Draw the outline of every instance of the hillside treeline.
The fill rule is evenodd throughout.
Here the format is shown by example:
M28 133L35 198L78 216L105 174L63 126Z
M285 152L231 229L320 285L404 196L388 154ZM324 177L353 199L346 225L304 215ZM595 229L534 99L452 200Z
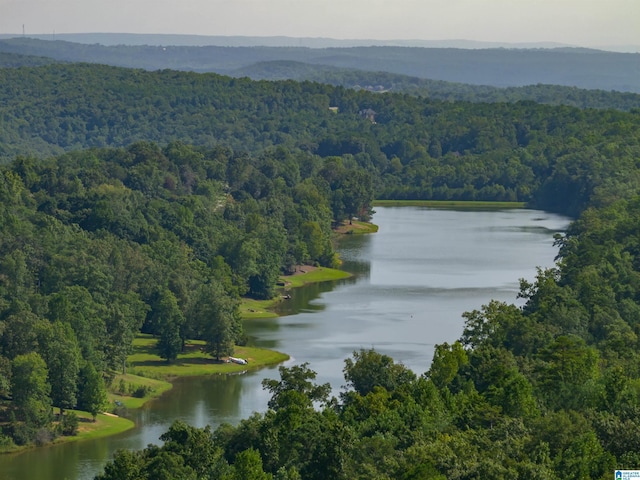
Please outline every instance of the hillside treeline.
M256 157L222 148L200 150L174 141L162 149L152 143L136 143L125 149L84 150L44 160L20 157L0 170L0 387L2 432L0 444L22 444L51 437L52 406L64 410L76 407L96 413L105 407L105 387L117 372L124 371L134 336L141 331L157 336L159 355L171 362L183 348L186 339L203 339L214 358L233 353L233 346L244 341L238 309L239 297L273 298L278 278L300 264L338 265L330 239L332 222L358 215L368 216L373 191L370 175L360 168L344 166L339 159L325 160L294 156L282 149L269 150Z
M305 82L263 82L173 71L150 72L91 65L50 65L0 70L0 148L6 163L0 170L0 389L4 444L46 439L52 432L51 406L99 411L104 405L105 383L124 367L133 336L140 331L156 334L161 354L170 361L187 338L205 339L213 356L244 340L236 308L239 296L271 297L277 276L299 263L336 264L330 238L332 223L355 216L368 216L371 198L522 200L536 207L574 215L577 219L560 243L558 267L540 272L534 282L521 284L524 308L493 302L469 313L459 342L438 346L429 372L413 372L374 351L359 351L345 361L346 390L336 399L328 398L329 387L315 384L311 365L280 369L281 377L264 383L272 395L268 412L213 431L176 424L163 438L164 446L117 454L102 478L435 478L606 478L614 468L635 468L640 462L638 340L640 313L638 290L640 113L544 106L528 102L512 104L449 103L397 94L379 94Z
M494 103L529 101L544 104L574 106L580 108L588 108L613 109L625 111L640 108L640 94L621 91L612 91L546 84L539 84L514 87L499 87L451 82L427 79L391 73L383 71L374 72L291 61L270 61L257 63L229 72L229 76L240 78L246 77L256 80L264 80L277 81L281 80L310 81L359 90L362 89L377 93L407 93L411 95L452 102L456 101ZM38 66L54 63L67 63L51 58L0 52L0 67Z
M247 77L257 80L282 80L311 81L349 88L366 90L378 93L405 93L437 100L493 103L504 102L532 101L543 104L575 106L581 108L608 108L626 111L640 107L640 93L585 89L568 86L541 84L501 88L488 85L478 85L427 79L391 73L383 71L377 72L365 71L288 61L272 61L254 64L230 73L234 77Z
M263 381L263 387L271 393L268 411L243 420L236 426L199 429L177 422L161 437L165 444L134 452L119 451L97 479L112 480L123 478L256 479L520 479L575 480L611 478L615 469L635 469L640 462L640 342L640 249L640 198L636 195L601 208L588 208L559 240L560 252L557 267L539 271L534 283L522 282L520 295L527 301L523 307L495 301L465 314L465 326L458 342L437 345L431 368L426 372L414 372L373 350L358 350L344 362L345 386L337 398L329 398L330 386L316 384L312 364L280 368L280 378Z
M141 140L165 145L172 141L209 147L221 146L258 155L267 148L282 147L296 156L318 158L341 157L345 164L364 169L372 176L377 198L456 200L522 200L540 208L576 215L594 193L617 196L619 188L608 188L613 174L631 172L618 180L631 190L637 186L635 165L639 150L639 110L625 112L539 105L531 102L489 104L451 103L397 94L378 94L307 82L257 82L214 75L171 71L150 72L95 65L60 65L0 70L0 156L9 160L18 155L44 156L89 147L124 147Z
M199 429L177 422L161 437L165 444L134 452L118 452L98 480L172 478L205 479L490 479L507 478L556 480L609 479L615 469L635 469L640 462L640 293L640 198L623 177L635 174L631 171L602 179L607 189L618 192L617 197L594 196L564 236L558 236L559 255L556 267L539 271L534 282L521 281L520 296L526 301L523 307L495 301L463 314L466 324L458 342L437 345L431 367L427 372L414 372L373 350L356 351L344 364L345 387L337 398L329 397L330 386L316 384L312 364L280 368L280 378L262 382L271 395L268 411L243 420L236 426ZM588 189L587 181L607 171L593 164L575 184L577 191Z

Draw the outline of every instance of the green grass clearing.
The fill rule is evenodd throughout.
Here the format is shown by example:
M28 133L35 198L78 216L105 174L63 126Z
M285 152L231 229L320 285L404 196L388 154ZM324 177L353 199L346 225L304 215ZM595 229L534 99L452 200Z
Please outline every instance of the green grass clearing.
M72 441L94 439L110 436L129 430L135 426L134 422L126 418L116 416L109 414L98 414L96 418L96 422L94 422L91 413L74 410L80 421L78 431L78 435L67 437L57 437L56 444L58 440L67 441Z
M142 407L148 400L158 397L172 388L171 383L159 375L155 376L151 375L145 376L136 375L130 368L129 373L116 375L109 390L108 397L110 403L113 408L117 402L128 409L134 409ZM139 389L143 392L142 396L135 396L134 392ZM120 388L123 384L124 389Z
M240 314L243 319L275 318L279 315L269 309L274 308L280 301L280 297L275 298L270 300L259 300L247 298L242 298L240 306Z
M294 275L280 277L285 281L286 285L292 288L297 288L309 283L314 283L326 281L332 281L347 278L352 275L347 272L340 270L323 267L300 267L305 273L298 273Z
M323 267L305 266L299 266L295 275L280 276L280 282L287 288L295 288L303 286L310 283L314 283L326 281L333 281L349 277L352 275L341 270ZM271 310L283 300L283 295L282 288L278 296L268 300L259 300L247 298L242 298L240 306L240 312L243 319L248 320L270 318L276 318L279 316Z
M379 227L373 223L354 220L352 220L350 224L349 221L344 221L335 231L340 234L368 234L377 232Z
M79 422L77 435L65 436L61 435L55 438L49 445L56 445L73 442L101 438L121 433L135 427L135 423L129 419L106 413L97 415L94 423L91 413L77 410L65 410L65 416L72 412L77 415ZM14 445L0 450L0 454L16 453L35 448L35 443L20 446Z
M204 342L192 340L185 345L185 350L173 363L168 363L155 352L155 344L157 340L148 335L141 335L133 341L133 353L128 357L129 373L150 379L169 379L174 377L232 373L280 363L288 359L288 355L270 350L244 346L236 346L233 356L248 360L248 365L241 365L230 363L219 362L203 351Z

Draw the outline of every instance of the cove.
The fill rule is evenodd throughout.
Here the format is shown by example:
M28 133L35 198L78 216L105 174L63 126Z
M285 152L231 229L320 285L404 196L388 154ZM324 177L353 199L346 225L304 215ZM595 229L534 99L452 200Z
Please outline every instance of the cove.
M344 262L343 268L354 275L349 279L312 285L292 291L292 299L280 305L281 318L249 321L244 326L257 346L272 348L289 354L292 358L286 365L308 362L311 369L318 373L317 382L331 382L336 395L344 383L342 372L344 361L354 350L371 348L388 355L420 374L428 369L435 344L454 341L460 337L463 327L462 312L479 308L493 298L516 304L520 278L534 279L537 267L551 267L557 250L553 245L553 235L567 227L569 220L561 216L527 209L474 211L407 207L377 207L373 221L380 226L378 233L371 235L347 235L340 241L339 250ZM209 424L215 427L224 422L236 423L256 411L265 412L268 396L260 387L263 378L278 378L277 367L234 376L216 376L179 379L171 391L139 410L130 412L137 428L119 436L32 450L16 455L0 455L0 478L8 480L37 479L41 480L90 479L100 472L115 450L121 448L140 449L158 440L174 420L181 419L199 427Z

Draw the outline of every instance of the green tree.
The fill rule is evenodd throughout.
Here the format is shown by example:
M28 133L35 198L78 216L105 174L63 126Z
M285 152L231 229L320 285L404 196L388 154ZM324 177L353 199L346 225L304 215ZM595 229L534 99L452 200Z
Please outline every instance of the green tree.
M261 458L259 452L253 449L248 449L237 454L234 464L234 471L233 480L270 480L272 475L264 472Z
M86 287L77 285L62 288L61 290L49 297L49 317L52 322L57 320L70 323L80 345L82 356L85 360L91 361L100 370L106 370L105 353L108 336L106 330L105 319L107 307L94 299L92 295Z
M104 410L108 404L107 391L103 377L90 362L85 362L79 373L79 385L78 408L89 412L93 417L94 422L98 413Z
M48 372L46 363L38 353L33 352L15 357L12 364L12 396L13 404L18 413L18 418L25 421L29 426L41 427L49 424L51 416L51 400L50 395L51 387L47 380Z
M12 359L20 355L29 353L38 349L38 332L45 321L30 311L22 310L7 317L4 326L1 339L2 351L7 358Z
M137 452L123 449L115 452L113 460L107 463L104 468L104 472L96 476L94 480L146 480L148 477L142 472L143 462L143 457L141 452Z
M340 188L342 192L342 201L344 205L344 212L350 220L355 215L367 221L370 217L370 206L374 196L373 181L372 174L362 169L351 169L346 172L341 184Z
M262 384L263 388L271 393L271 398L268 404L269 408L276 410L283 408L290 404L291 400L291 393L296 392L295 397L300 407L311 407L314 402L327 402L331 389L329 384L317 385L312 381L317 377L317 373L308 368L308 362L301 365L296 365L290 367L279 366L280 380L270 379L263 379Z
M157 347L160 356L170 362L176 359L178 354L182 351L183 345L183 340L180 334L185 321L182 313L178 305L177 300L171 291L165 288L161 290L151 312L154 322L156 333L159 337Z
M122 373L126 374L126 362L127 356L131 353L132 345L135 335L139 332L144 320L148 307L140 298L138 294L131 292L115 295L110 299L105 317L105 325L108 338L107 344L105 347L108 365L114 369L121 368Z
M389 391L393 391L400 386L411 383L416 378L414 373L403 365L395 363L391 357L377 352L373 349L365 350L353 351L353 358L349 358L345 360L345 366L343 370L345 379L354 391L363 396L372 391L377 386L381 387Z
M219 446L214 443L211 430L208 426L201 429L196 428L178 420L173 423L167 432L163 434L160 438L164 443L163 449L180 455L184 460L185 464L193 469L197 474L199 478L216 478L223 477L230 468L222 455L222 451Z
M577 408L581 405L594 405L599 400L594 383L598 375L598 368L599 354L595 348L587 346L585 342L580 337L563 335L558 337L542 351L540 355L542 362L538 367L538 384L543 391L545 399L552 408L573 407Z
M11 361L7 358L3 356L0 356L0 395L6 396L10 393L11 387Z
M445 342L444 344L436 345L432 363L428 372L428 376L438 388L442 388L448 386L458 373L460 368L467 365L469 361L466 353L460 342L455 342L450 345Z
M232 355L235 343L241 336L241 325L238 310L238 302L230 297L218 283L211 282L201 286L196 295L194 303L191 307L190 312L191 321L195 324L199 337L206 341L206 350L218 360L225 356Z
M77 399L78 374L81 360L80 349L74 333L69 324L55 321L47 332L47 337L45 342L44 355L47 364L48 374L48 381L51 387L51 400L54 406L59 407L61 415L65 414L63 410L75 407Z
M184 458L175 453L154 445L150 445L145 450L145 465L143 469L144 474L144 478L158 480L197 480L198 477L195 471L189 466L185 465Z

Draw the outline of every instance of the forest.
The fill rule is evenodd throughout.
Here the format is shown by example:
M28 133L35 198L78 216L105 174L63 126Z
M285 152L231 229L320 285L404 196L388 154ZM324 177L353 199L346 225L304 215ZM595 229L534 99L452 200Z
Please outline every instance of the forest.
M237 305L241 296L259 299L273 298L279 276L299 265L339 265L331 243L331 224L357 215L367 218L373 194L371 175L361 169L346 167L337 159L306 165L283 149L268 151L256 158L222 148L199 150L176 141L161 149L153 143L138 142L125 149L84 150L38 161L22 156L0 170L2 190L0 258L0 396L12 400L0 413L6 423L3 440L21 445L45 437L51 424L51 406L64 410L77 407L95 414L105 408L105 389L117 372L124 371L133 340L139 332L155 335L159 355L170 362L181 352L187 339L205 340L207 351L216 359L232 354L234 345L246 343Z
M640 107L640 95L636 93L579 88L571 86L540 84L512 87L499 87L442 81L397 74L381 71L376 72L303 63L291 61L271 61L258 63L233 71L233 77L248 77L255 80L282 80L311 81L349 88L360 89L382 93L405 93L437 100L487 103L529 101L544 104L573 106L581 108L602 108L617 109L626 111Z
M501 103L447 102L403 94L375 93L307 82L270 82L168 70L153 72L87 64L55 64L0 69L0 230L0 390L3 445L43 442L73 426L52 422L52 409L97 412L105 408L105 390L115 373L125 368L131 342L138 331L156 335L162 357L171 362L188 337L203 339L211 356L224 355L246 340L237 310L240 297L270 298L279 276L298 264L338 265L331 239L333 224L352 217L369 218L373 199L517 200L576 218L565 235L556 237L559 251L556 268L539 271L534 282L521 282L522 308L494 301L464 315L466 325L457 343L438 345L429 372L414 372L373 350L356 351L343 365L347 390L331 399L327 385L317 385L311 365L280 368L280 377L263 383L271 395L268 411L213 431L176 423L163 436L164 445L118 453L98 479L207 478L373 478L424 479L521 478L560 479L609 478L614 468L635 468L640 462L640 373L638 366L640 239L640 112L541 105L533 102Z
M172 141L212 148L220 146L253 154L275 148L284 148L295 156L326 160L338 156L346 167L363 169L371 174L376 198L523 201L535 207L575 215L585 207L591 195L616 195L620 187L610 188L611 176L629 173L619 180L628 188L635 187L639 108L626 112L609 109L582 109L565 106L540 105L530 101L511 103L447 102L400 94L377 94L310 82L262 81L167 70L152 72L86 64L55 64L38 67L0 68L0 157L8 161L18 155L42 157L85 148L102 147L125 147L141 140L165 145Z

